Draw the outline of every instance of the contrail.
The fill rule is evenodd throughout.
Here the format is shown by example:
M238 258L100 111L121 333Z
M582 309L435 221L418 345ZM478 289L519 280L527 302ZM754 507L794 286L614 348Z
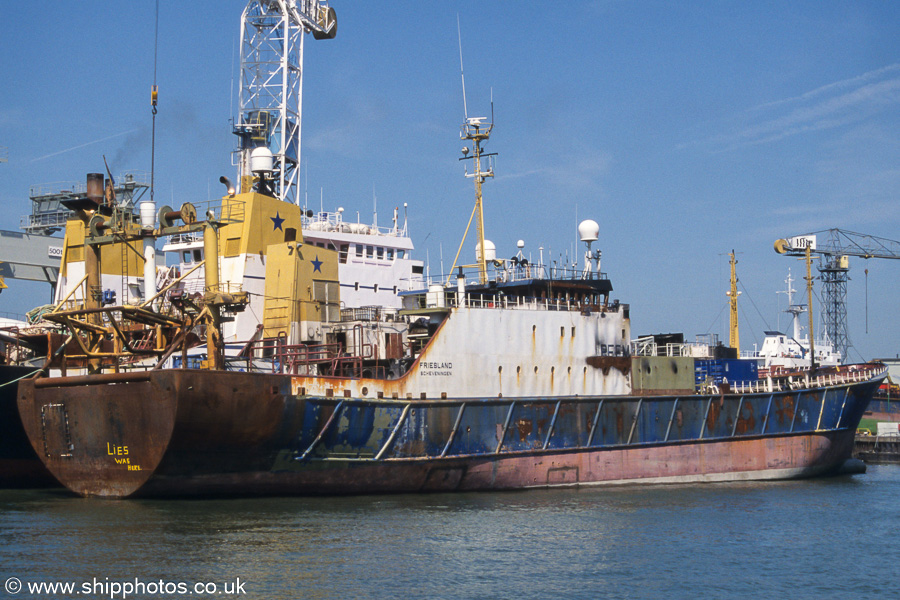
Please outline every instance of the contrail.
M137 131L138 131L139 127L110 136L89 142L73 147L49 154L34 159L30 162L35 162L52 157L71 151L85 147L94 144L102 142Z

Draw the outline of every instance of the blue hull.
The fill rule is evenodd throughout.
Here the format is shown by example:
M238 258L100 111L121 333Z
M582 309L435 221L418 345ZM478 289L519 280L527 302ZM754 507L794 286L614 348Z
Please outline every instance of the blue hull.
M499 489L634 482L670 482L803 477L834 472L852 455L854 432L881 376L856 383L784 392L705 396L591 397L417 401L346 399L294 395L289 376L168 369L130 378L124 375L55 380L24 386L19 405L32 444L46 446L45 465L68 487L79 494L102 496L226 494L331 494Z

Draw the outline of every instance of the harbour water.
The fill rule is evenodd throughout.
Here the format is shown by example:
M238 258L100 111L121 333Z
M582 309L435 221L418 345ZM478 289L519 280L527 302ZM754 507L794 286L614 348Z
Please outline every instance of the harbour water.
M866 474L816 480L672 486L617 487L496 493L310 498L114 501L75 498L58 491L0 491L0 598L203 598L304 599L687 598L883 598L895 596L900 574L896 550L900 544L900 465L872 465ZM72 584L72 591L39 589L40 584Z

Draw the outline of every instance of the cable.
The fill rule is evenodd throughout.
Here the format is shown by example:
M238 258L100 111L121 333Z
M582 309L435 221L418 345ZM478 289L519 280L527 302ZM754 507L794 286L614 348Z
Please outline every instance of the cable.
M154 55L153 82L151 90L152 123L151 152L151 172L150 195L150 201L154 202L155 178L155 126L157 111L158 94L157 79L158 43L159 0L156 0L155 20L154 41Z
M707 330L703 333L708 334L713 327L718 322L719 318L724 311L725 309L729 307L729 304L726 302L722 307L719 312L714 319L712 323L707 329Z

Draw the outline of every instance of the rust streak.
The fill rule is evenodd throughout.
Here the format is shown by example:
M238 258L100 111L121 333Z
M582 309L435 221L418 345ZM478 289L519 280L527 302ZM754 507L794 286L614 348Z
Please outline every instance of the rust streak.
M754 431L756 422L755 420L753 403L746 403L742 408L741 412L738 416L737 425L735 432L738 435L743 435L751 431ZM746 418L743 417L745 410L748 414Z
M526 419L520 419L516 421L516 427L518 431L519 435L519 442L525 442L528 437L529 437L533 430L533 421Z

